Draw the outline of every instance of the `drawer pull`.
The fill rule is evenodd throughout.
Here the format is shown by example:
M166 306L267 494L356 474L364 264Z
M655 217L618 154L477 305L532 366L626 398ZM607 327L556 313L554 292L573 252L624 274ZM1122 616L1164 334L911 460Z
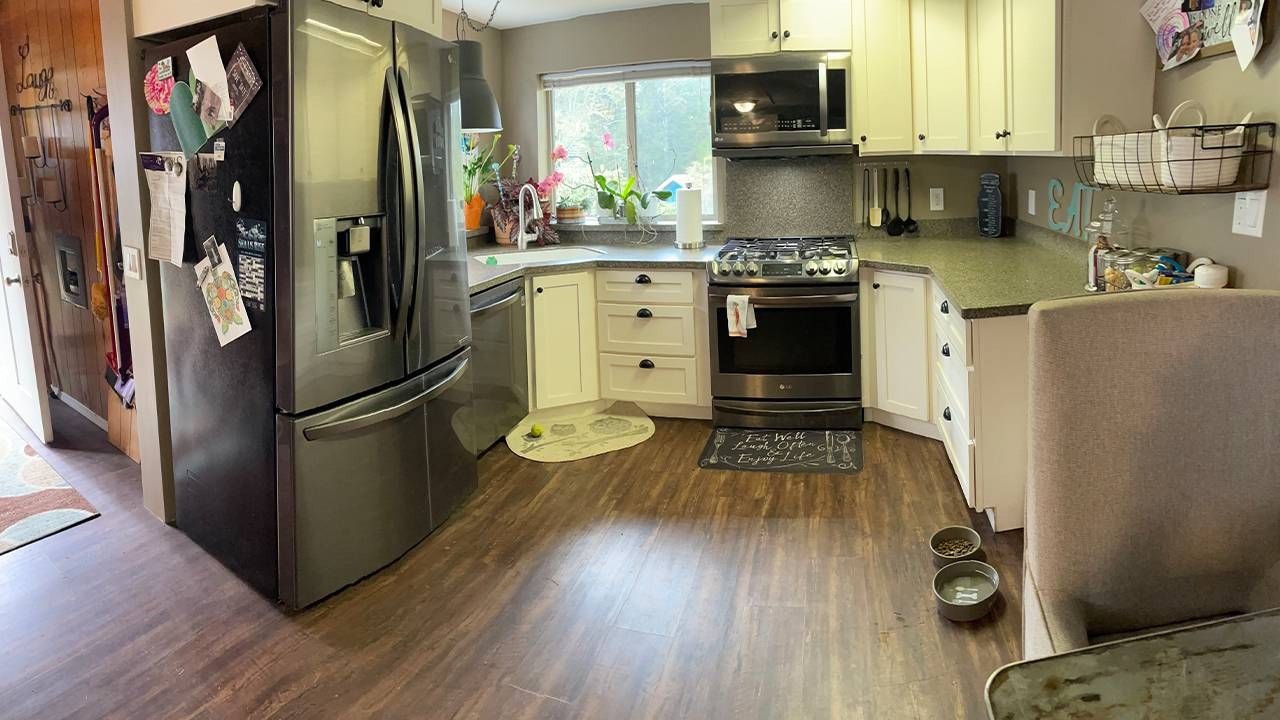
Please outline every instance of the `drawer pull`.
M652 369L656 366L653 361L649 359L644 359L639 363L639 367L643 369Z
M642 319L649 319L653 317L653 314L651 310L647 308L642 308L637 312L636 317Z
M945 357L951 357L951 352L949 347L949 343L944 343L941 349L941 354Z
M949 301L943 300L940 306L940 310L941 314L946 315L950 313L949 306Z
M950 408L946 407L943 412L943 419L949 422L952 420L952 416Z
M639 274L635 279L635 284L645 285L653 283L651 279L647 274Z

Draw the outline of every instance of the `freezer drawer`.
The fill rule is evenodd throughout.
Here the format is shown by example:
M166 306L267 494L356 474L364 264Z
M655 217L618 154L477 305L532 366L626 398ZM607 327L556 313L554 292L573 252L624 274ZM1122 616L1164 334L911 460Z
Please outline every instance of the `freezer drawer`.
M424 538L433 527L431 478L437 479L442 518L474 484L474 458L463 452L471 467L456 463L458 452L447 440L456 433L450 428L432 429L432 422L447 424L453 407L470 395L468 380L469 351L465 351L429 373L332 409L301 418L277 416L281 599L290 607L304 607L388 565ZM428 447L432 441L441 445L434 452Z

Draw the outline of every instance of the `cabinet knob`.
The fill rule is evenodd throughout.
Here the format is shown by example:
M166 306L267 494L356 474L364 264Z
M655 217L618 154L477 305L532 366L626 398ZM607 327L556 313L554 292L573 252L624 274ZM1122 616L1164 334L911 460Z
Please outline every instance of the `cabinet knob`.
M949 313L949 302L945 300L940 304L940 312L945 315Z
M1003 137L1008 137L1011 135L1011 131L1010 131L1006 129L1006 130L1003 131Z
M918 140L923 142L926 138L925 134L922 133L918 135Z
M649 359L644 359L639 363L639 367L643 369L652 369L656 366L653 361Z
M864 143L867 142L868 138L865 134L860 136L860 141Z
M945 357L951 357L951 352L949 347L949 343L944 343L941 349L941 354Z
M949 407L946 407L943 412L943 419L949 422L952 420L952 416L951 411Z
M771 33L771 39L778 39L779 35L780 34L776 31L775 31Z
M544 292L544 289L540 287L536 288L536 293L540 294Z
M653 314L651 310L647 308L641 308L636 315L637 318L646 319L652 318Z
M881 286L880 283L873 283L872 286L873 289L876 290L880 289Z
M635 283L643 285L651 284L651 279L648 275L644 274L639 274L635 279Z
M369 0L369 2L374 8L379 8L383 7L384 0Z
M995 134L995 139L999 140L999 139L1003 138L1003 132L998 130Z
M784 39L789 38L790 38L791 34L789 30L783 31L783 35Z

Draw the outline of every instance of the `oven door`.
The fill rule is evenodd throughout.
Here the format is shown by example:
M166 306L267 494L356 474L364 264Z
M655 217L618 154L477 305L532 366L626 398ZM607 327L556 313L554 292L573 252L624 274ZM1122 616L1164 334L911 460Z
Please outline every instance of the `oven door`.
M849 53L784 53L780 55L714 60L712 65L713 154L731 157L771 148L808 147L815 154L824 154L821 148L852 151L852 136L849 124Z
M858 401L861 395L858 285L851 284L823 286L749 287L712 286L709 290L709 310L711 317L712 394L718 399L762 401ZM749 330L747 339L728 336L726 301L729 294L750 296L758 327Z

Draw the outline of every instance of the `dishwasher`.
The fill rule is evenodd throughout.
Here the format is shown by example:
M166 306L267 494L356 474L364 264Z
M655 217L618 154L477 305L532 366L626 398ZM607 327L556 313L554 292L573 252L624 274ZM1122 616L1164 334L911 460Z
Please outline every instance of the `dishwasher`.
M481 454L499 440L526 415L529 404L524 282L521 278L471 295L471 308L474 397L472 412L476 455Z

